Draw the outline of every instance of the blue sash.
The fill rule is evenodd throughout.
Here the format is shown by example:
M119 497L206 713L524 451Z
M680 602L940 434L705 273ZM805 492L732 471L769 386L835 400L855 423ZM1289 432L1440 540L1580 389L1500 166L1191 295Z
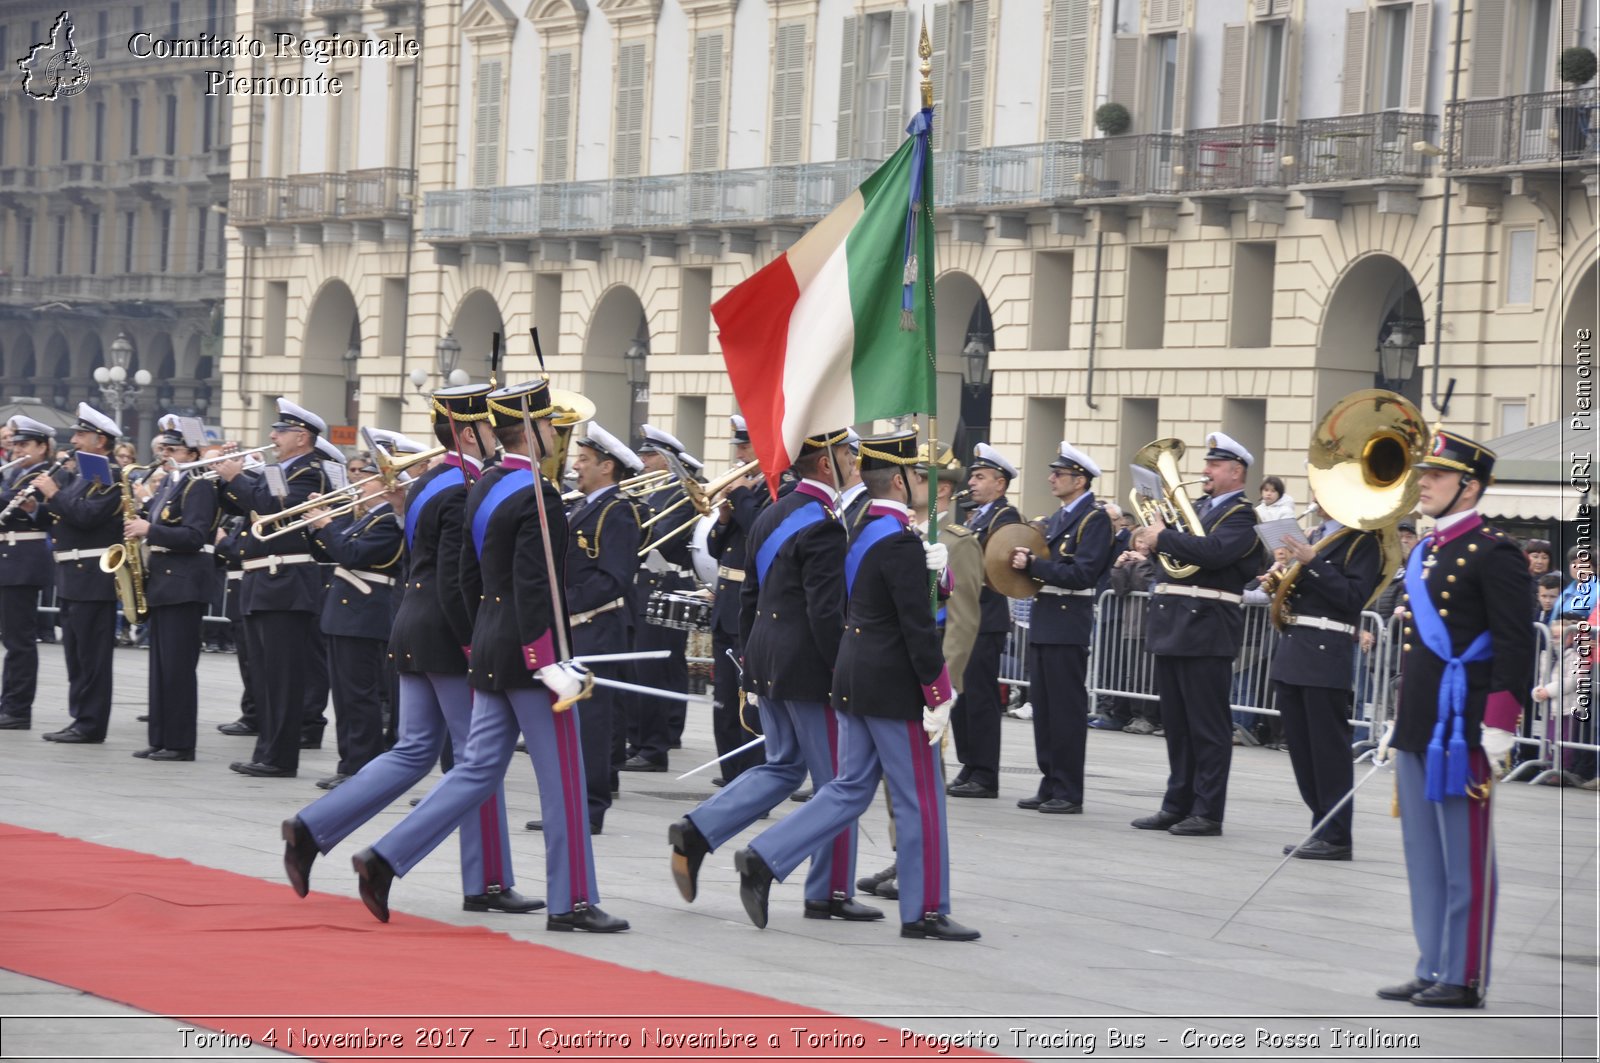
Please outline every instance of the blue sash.
M1446 663L1438 693L1437 718L1427 751L1425 794L1428 800L1438 802L1449 796L1465 796L1469 773L1464 714L1467 692L1466 664L1488 658L1492 652L1490 631L1481 632L1460 656L1453 656L1450 635L1432 600L1422 576L1422 555L1427 552L1425 539L1413 549L1407 567L1405 582L1417 631L1424 646ZM1447 726L1451 732L1446 744Z
M408 550L412 547L417 523L426 505L438 493L457 484L466 485L465 471L456 466L454 478L448 470L430 481L408 501L405 520L405 538Z
M824 510L820 502L813 500L804 504L783 520L761 546L756 555L757 582L762 581L783 545L787 540L807 526L826 519Z
M847 554L845 570L847 597L852 593L855 579L866 553L874 545L905 527L896 518L885 514L874 520L858 533Z
M472 535L476 553L480 558L489 522L493 512L499 505L516 492L535 486L532 471L524 469L515 469L508 472L491 488L476 512L472 524Z

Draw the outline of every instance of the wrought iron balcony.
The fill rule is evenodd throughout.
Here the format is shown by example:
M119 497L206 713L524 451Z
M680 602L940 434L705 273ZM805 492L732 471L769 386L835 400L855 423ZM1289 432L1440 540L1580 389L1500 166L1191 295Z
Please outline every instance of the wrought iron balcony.
M47 172L46 185L74 199L81 199L91 193L100 191L106 188L112 169L110 163L68 162L51 166Z
M10 167L0 167L0 191L15 191L34 190L39 184L39 173L37 168L12 166Z
M415 170L392 167L381 167L350 171L345 174L343 200L338 214L341 218L355 219L409 218L413 210Z
M1176 196L1183 192L1185 135L1170 133L1150 133L1099 138L1082 142L1083 198L1119 198L1153 196Z
M254 10L256 24L264 27L298 23L302 15L302 0L257 0Z
M224 292L224 276L222 270L201 273L142 273L95 275L70 275L0 279L0 302L33 306L53 300L95 302L167 302L184 303L223 298Z
M409 220L414 207L415 170L383 167L337 173L310 173L281 178L255 178L232 182L229 188L229 221L237 227L355 221Z
M236 226L250 226L284 221L286 217L287 201L287 178L253 178L232 182L229 187L229 221Z
M1081 145L1077 142L1059 141L1026 145L993 147L976 151L939 153L934 160L935 189L934 202L940 208L1015 206L1044 206L1068 202L1083 195L1084 164Z
M1283 187L1286 183L1283 157L1295 153L1297 130L1292 126L1270 123L1198 129L1187 132L1181 184L1184 192L1197 193Z
M1390 111L1305 120L1297 126L1298 141L1290 171L1293 184L1350 184L1388 179L1421 179L1428 175L1429 157L1415 147L1420 142L1428 142L1436 138L1439 122L1438 115Z
M1600 158L1600 90L1592 86L1563 91L1460 101L1450 106L1448 116L1456 132L1447 167L1455 171L1557 165L1574 162L1594 164Z
M362 0L311 0L311 13L316 16L323 17L338 17L348 15L359 14L362 6Z

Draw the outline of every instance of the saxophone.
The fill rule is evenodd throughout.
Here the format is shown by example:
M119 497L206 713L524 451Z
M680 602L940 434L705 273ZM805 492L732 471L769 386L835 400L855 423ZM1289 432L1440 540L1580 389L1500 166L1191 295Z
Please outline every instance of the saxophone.
M114 576L118 598L125 619L131 626L144 622L147 614L145 591L146 577L140 543L138 539L125 539L122 543L112 545L101 558L100 565L101 570ZM139 507L126 469L118 473L122 499L122 515L124 522L139 518Z

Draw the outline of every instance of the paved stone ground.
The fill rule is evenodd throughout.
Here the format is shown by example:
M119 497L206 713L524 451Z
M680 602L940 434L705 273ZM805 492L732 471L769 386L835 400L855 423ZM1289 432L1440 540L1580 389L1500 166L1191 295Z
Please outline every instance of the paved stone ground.
M1229 928L1211 935L1309 826L1283 752L1236 748L1225 837L1186 839L1130 830L1128 820L1156 808L1166 771L1161 739L1092 731L1088 802L1083 816L1047 817L1014 808L1034 787L1029 725L1007 719L1001 800L950 802L954 916L984 932L973 945L902 941L890 922L864 925L801 919L798 878L774 888L770 929L751 928L739 904L732 843L706 860L698 903L683 904L668 875L665 827L711 791L703 776L630 775L595 847L605 908L632 921L633 931L613 937L546 934L541 920L469 915L460 910L456 846L449 841L395 886L395 908L451 923L485 924L539 944L934 1033L984 1032L1003 1055L1037 1059L1087 1056L1136 1058L1227 1058L1594 1059L1596 1051L1596 797L1581 791L1507 784L1496 807L1502 887L1490 1007L1475 1013L1435 1013L1374 999L1375 986L1406 978L1414 961L1398 821L1389 817L1391 783L1377 778L1357 797L1357 860L1344 865L1292 861ZM320 793L311 783L334 768L332 747L305 753L298 780L248 780L226 770L251 740L221 736L214 726L236 716L238 678L231 655L201 657L201 748L194 764L150 765L128 756L143 745L144 652L117 651L117 706L108 743L96 747L46 745L38 736L66 722L61 651L44 646L34 731L0 733L0 820L282 881L277 824ZM138 1012L58 986L5 974L0 976L1 1058L178 1058L171 1021L90 1019ZM537 893L540 837L516 828L538 813L533 773L519 757L507 776L515 855L524 889ZM401 801L315 867L312 888L355 896L348 855L377 837L407 811ZM881 804L865 817L858 870L874 871L892 859ZM711 757L709 708L693 707L684 750L673 755L675 773ZM1364 1033L1368 1027L1421 1040L1415 1049L1337 1048L1335 1029ZM1256 1028L1319 1039L1320 1053L1256 1046ZM1184 1045L1190 1039L1245 1034L1245 1048ZM1059 1039L1017 1044L1010 1026Z

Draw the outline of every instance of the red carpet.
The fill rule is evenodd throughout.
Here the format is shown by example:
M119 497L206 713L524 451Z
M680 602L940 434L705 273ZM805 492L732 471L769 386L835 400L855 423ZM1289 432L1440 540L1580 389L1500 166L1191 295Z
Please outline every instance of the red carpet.
M538 1055L647 1059L759 1058L852 1059L986 1054L904 1041L898 1029L803 1008L767 997L626 967L512 939L479 927L459 927L396 912L388 925L376 923L358 899L319 894L298 900L288 885L0 823L0 966L141 1009L314 1058L490 1058ZM908 947L948 947L937 943L908 943Z

